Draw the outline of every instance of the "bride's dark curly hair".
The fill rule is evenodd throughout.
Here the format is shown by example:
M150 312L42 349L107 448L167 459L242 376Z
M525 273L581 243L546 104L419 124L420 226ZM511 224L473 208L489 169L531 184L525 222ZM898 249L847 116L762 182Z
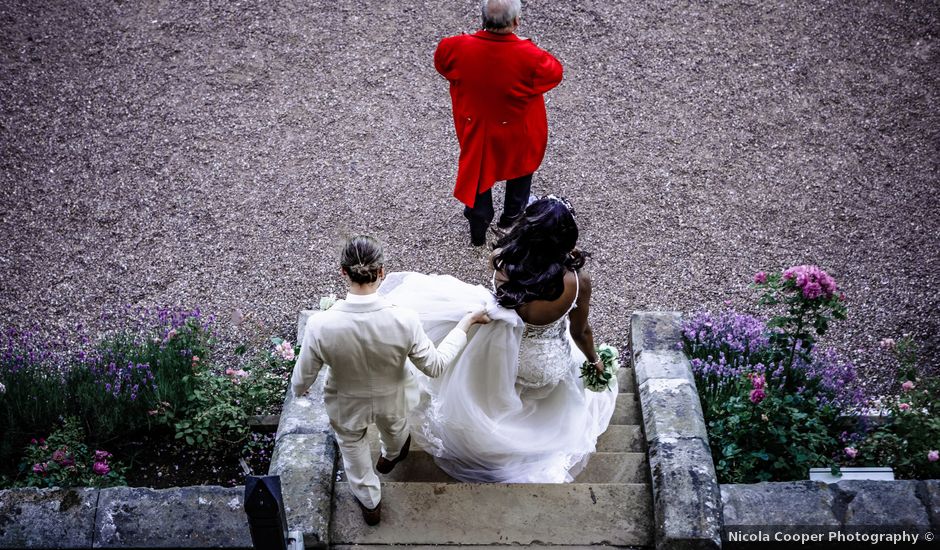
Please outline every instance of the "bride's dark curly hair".
M526 303L536 300L554 300L560 297L564 289L564 276L566 272L579 269L584 265L587 255L575 249L578 237L578 230L570 205L563 199L550 196L536 201L527 207L522 217L507 235L497 241L495 247L500 250L493 258L494 267L508 277L496 290L496 297L499 304L507 308L514 309Z

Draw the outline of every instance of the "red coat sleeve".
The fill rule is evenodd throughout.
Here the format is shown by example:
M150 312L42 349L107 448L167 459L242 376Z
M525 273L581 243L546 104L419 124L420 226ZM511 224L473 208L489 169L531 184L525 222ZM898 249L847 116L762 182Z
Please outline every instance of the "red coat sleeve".
M448 80L453 80L454 75L453 62L452 38L444 38L438 45L435 51L434 58L435 67L438 72Z
M549 53L543 50L541 57L535 67L533 82L534 93L542 94L550 90L559 84L563 77L563 69L561 63Z

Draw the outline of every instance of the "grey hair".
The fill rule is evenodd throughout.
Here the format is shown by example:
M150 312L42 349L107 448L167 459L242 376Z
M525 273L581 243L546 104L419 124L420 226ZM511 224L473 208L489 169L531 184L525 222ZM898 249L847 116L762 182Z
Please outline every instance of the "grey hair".
M512 24L514 19L520 16L522 8L520 0L482 0L481 12L483 28L495 30L509 28Z
M372 283L378 279L379 273L384 264L384 252L381 243L370 236L360 235L348 239L340 255L340 263L347 276L354 282L360 284Z

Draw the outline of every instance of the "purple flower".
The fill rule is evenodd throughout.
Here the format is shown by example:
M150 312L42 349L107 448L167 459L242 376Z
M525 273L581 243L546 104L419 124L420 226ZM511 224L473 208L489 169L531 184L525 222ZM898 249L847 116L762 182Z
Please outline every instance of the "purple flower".
M858 453L857 449L853 447L845 447L844 450L845 455L850 459L855 459Z
M940 451L936 450L930 450L927 454L927 458L929 462L935 462L939 460L940 460Z
M102 476L107 475L110 471L109 465L105 462L95 462L93 466L93 471L97 474Z
M67 457L66 448L60 448L54 452L52 456L52 460L61 464Z
M908 380L903 383L902 383L901 387L904 392L908 392L914 389L915 385L912 381Z
M37 463L33 465L32 470L35 473L45 473L47 470L47 463Z
M95 461L98 462L105 461L109 458L113 456L112 454L106 451L102 450L95 450Z
M754 275L754 282L758 284L763 284L767 282L767 275L765 272L761 271Z

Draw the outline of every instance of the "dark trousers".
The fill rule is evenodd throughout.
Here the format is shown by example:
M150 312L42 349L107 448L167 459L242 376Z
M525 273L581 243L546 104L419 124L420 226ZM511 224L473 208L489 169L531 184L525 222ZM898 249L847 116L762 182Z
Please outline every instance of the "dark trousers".
M507 180L503 210L497 225L501 228L509 228L523 212L527 204L530 192L533 174L529 174L515 179ZM495 215L491 189L477 195L473 208L465 207L464 216L469 220L471 237L471 241L474 246L480 246L486 244L486 232Z

